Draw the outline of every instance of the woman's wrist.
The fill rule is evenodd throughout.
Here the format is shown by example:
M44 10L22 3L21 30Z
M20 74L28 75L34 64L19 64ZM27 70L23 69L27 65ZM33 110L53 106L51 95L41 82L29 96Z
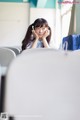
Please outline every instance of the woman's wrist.
M46 41L46 38L44 37L43 36L42 41Z
M49 48L49 45L46 39L47 38L43 38L42 40L45 48Z
M38 38L35 38L34 42L33 43L32 48L36 48L38 40Z

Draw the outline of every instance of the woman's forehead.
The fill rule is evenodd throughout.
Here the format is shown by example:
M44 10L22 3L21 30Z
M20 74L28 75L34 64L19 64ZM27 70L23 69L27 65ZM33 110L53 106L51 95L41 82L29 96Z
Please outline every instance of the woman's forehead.
M44 27L42 28L49 27L47 25L43 24L41 25L35 26L38 27Z

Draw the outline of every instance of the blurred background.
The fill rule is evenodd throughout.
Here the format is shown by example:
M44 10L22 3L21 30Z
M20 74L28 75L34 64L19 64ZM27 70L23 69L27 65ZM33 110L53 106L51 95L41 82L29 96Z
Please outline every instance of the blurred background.
M52 30L52 34L51 43L50 43L53 48L59 49L60 45L62 42L62 38L68 35L75 34L79 34L80 32L80 23L79 25L80 17L79 11L80 7L80 0L75 1L71 0L35 0L0 0L0 46L21 46L22 40L23 40L26 33L28 27L35 19L40 18L45 18L48 22Z

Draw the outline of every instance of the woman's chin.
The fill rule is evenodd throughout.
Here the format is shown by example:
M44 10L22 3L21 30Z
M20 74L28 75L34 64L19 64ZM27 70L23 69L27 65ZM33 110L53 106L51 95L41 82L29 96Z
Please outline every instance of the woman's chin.
M40 40L42 37L43 36L39 36Z

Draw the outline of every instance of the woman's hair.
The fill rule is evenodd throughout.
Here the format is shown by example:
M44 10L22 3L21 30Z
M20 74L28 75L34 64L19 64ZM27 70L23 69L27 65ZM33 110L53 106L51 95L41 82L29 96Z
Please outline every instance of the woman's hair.
M34 28L35 29L37 27L43 27L44 24L46 28L47 26L50 31L49 37L48 35L46 39L49 44L51 37L51 29L48 25L48 23L45 19L41 18L39 18L35 20L34 23L33 23L29 26L26 34L25 37L22 42L22 50L25 50L26 49L26 45L27 46L33 41L34 41L35 38L34 37L32 34L32 29Z

